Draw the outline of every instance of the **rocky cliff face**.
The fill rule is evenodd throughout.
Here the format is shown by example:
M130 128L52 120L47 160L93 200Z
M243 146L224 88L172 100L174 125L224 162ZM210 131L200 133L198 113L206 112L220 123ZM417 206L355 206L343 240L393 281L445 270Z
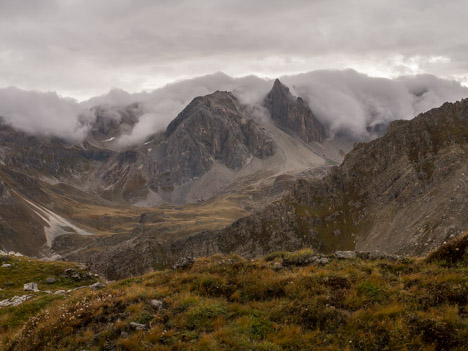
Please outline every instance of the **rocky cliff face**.
M45 175L64 179L71 179L80 174L89 170L91 161L107 161L110 151L96 149L92 147L74 145L58 139L43 138L29 135L23 132L15 130L9 126L0 122L0 159L2 163L12 169L31 175Z
M391 124L385 136L368 143L358 143L346 157L342 165L333 169L323 180L300 180L294 185L290 194L283 199L272 204L254 215L240 219L221 231L204 232L169 242L162 242L143 234L94 257L91 261L96 269L109 274L109 267L113 267L113 277L143 272L152 268L169 264L182 256L201 256L219 252L235 252L250 258L277 250L292 250L308 246L323 252L332 252L339 249L378 250L390 253L409 254L424 254L468 229L468 132L468 99L452 104L448 103L419 116L410 121L396 121ZM133 263L135 258L138 263L137 267Z
M151 187L156 189L160 186L169 186L186 182L203 175L217 162L233 170L238 170L254 157L263 159L273 155L275 151L275 145L272 139L265 134L240 103L231 93L218 91L210 95L194 99L169 125L165 133L165 141L151 153Z
M295 97L290 93L289 88L284 85L276 78L272 89L265 98L264 105L270 113L271 117L277 124L281 128L287 132L295 134L306 142L322 142L326 137L326 131L322 124L315 117L306 102L300 97Z

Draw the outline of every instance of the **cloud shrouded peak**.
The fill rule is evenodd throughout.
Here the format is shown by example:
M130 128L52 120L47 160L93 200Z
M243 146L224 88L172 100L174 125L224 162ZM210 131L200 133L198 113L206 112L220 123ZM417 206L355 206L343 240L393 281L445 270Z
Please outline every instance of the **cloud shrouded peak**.
M4 117L9 124L28 133L62 138L77 142L83 139L92 128L99 116L122 122L127 126L123 134L117 140L122 147L142 142L151 135L164 129L195 97L209 94L217 90L230 91L245 105L261 107L265 98L274 84L295 96L302 97L314 114L328 129L332 136L336 133L343 131L359 137L365 137L369 126L387 123L396 119L408 119L431 108L436 107L447 101L456 101L468 96L468 90L457 82L438 78L431 75L406 76L395 79L375 78L350 70L341 71L322 70L296 75L279 77L284 86L269 79L264 79L254 76L234 78L222 73L217 73L172 83L150 92L132 93L114 89L107 94L79 103L72 99L64 98L53 92L46 93L10 88L0 89L0 116ZM129 111L129 104L138 103L137 111L132 114L132 124L121 120Z

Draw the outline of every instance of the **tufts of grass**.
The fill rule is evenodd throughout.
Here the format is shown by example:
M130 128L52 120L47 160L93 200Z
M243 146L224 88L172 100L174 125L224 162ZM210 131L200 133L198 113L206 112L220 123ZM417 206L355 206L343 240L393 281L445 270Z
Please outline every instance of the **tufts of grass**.
M27 320L17 320L23 327L17 334L4 329L2 350L95 350L106 349L129 350L464 350L468 342L468 268L465 258L452 265L446 265L441 260L369 261L359 259L345 260L332 259L324 266L294 264L277 269L277 263L287 259L300 263L313 252L304 250L296 253L283 252L270 255L264 259L246 260L236 256L216 256L200 259L190 268L183 271L165 270L114 283L99 291L80 290L68 298L54 300L28 313L34 315ZM164 300L164 308L154 309L149 301L155 298ZM137 330L131 322L142 323L146 330Z

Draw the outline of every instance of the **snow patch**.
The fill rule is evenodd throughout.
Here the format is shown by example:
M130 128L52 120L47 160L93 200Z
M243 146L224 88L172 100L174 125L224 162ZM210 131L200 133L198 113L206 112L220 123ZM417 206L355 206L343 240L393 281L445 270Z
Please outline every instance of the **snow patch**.
M68 234L88 235L92 235L92 234L74 225L68 221L64 218L55 213L40 205L35 204L28 200L23 197L22 199L28 204L33 207L34 213L39 216L39 217L48 224L44 228L45 233L48 247L51 247L55 238L61 235Z

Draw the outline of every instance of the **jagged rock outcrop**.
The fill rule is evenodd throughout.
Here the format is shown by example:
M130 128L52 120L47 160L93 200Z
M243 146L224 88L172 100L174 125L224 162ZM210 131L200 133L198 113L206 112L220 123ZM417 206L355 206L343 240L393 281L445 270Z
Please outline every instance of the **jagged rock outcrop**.
M305 101L300 97L295 97L290 93L289 88L276 79L272 89L265 98L264 105L270 113L271 117L277 124L280 128L287 132L296 134L302 139L307 142L322 142L326 137L326 131L324 127L316 118Z

